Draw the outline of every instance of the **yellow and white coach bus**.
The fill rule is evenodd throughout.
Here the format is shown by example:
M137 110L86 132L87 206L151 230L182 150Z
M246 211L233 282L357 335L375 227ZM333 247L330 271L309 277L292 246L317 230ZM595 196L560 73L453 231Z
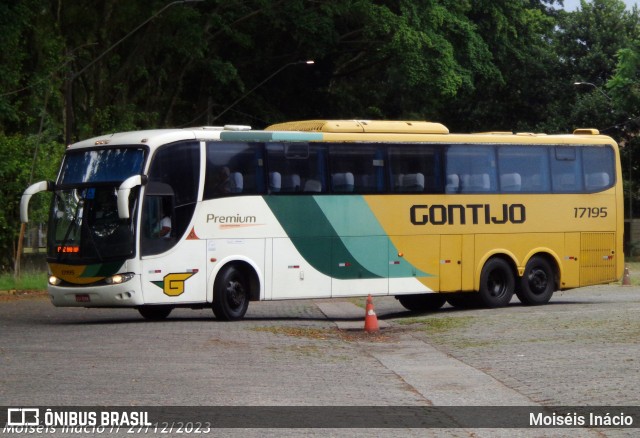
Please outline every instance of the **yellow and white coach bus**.
M524 305L548 303L554 291L619 280L623 270L623 195L617 142L593 129L581 129L566 135L494 133L452 134L441 124L426 122L365 121L304 121L274 125L263 131L217 130L215 138L184 130L128 133L81 142L68 148L56 183L37 183L26 190L20 210L25 221L29 196L41 190L53 191L48 240L49 293L54 306L135 307L146 319L164 319L174 307L211 308L218 319L232 320L244 317L249 301L375 295L394 295L404 307L416 311L435 310L443 305L501 307L509 303L514 293Z

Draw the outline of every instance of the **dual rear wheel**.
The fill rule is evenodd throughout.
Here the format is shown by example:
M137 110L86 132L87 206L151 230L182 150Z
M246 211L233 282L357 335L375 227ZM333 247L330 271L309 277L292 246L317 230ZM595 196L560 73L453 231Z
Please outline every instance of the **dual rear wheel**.
M397 298L404 307L413 311L428 311L437 310L446 302L455 307L464 308L476 308L481 307L496 308L508 305L515 293L523 305L540 305L548 302L556 288L556 281L555 272L548 260L541 256L534 256L527 263L523 276L518 280L513 268L504 258L496 257L489 259L484 266L481 273L479 293L471 292L447 293L399 296Z

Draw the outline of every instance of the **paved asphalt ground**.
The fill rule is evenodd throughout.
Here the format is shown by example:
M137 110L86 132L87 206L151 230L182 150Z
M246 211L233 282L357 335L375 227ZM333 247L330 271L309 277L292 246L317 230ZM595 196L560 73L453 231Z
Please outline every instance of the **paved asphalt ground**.
M147 322L135 310L54 308L43 295L0 295L0 406L307 406L312 413L314 406L618 406L611 415L640 404L640 286L606 285L556 293L548 306L522 307L515 298L508 308L460 310L446 306L436 313L410 314L392 297L374 297L375 310L383 327L378 334L363 333L365 299L288 301L252 303L243 322L217 322L210 310L176 309L165 322ZM213 429L208 436L457 436L466 437L519 436L637 436L638 429L578 428L574 429L490 429L479 428L405 429L338 429L329 417L326 429ZM504 417L515 414L505 407ZM291 428L299 423L292 417ZM188 436L175 433L163 436Z

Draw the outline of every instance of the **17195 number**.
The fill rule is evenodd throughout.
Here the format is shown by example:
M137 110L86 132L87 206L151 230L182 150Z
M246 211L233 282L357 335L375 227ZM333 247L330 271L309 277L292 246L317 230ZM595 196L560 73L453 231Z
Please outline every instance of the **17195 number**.
M574 218L604 218L608 216L607 207L575 207L574 210Z

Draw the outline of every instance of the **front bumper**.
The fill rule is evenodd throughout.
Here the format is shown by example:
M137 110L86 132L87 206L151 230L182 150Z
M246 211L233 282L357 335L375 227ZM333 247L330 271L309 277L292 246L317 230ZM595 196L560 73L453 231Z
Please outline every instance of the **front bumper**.
M115 285L81 286L73 287L48 285L48 291L52 304L57 307L134 307L144 304L143 294L140 285L139 276L136 277L124 283Z

